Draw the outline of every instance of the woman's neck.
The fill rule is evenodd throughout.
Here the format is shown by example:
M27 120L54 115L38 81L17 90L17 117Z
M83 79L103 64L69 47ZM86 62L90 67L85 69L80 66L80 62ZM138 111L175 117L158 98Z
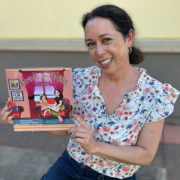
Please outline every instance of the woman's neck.
M129 81L133 77L137 70L133 67L131 65L124 67L124 66L117 70L112 74L106 74L101 71L102 72L100 77L99 80L104 82L108 84L121 84Z

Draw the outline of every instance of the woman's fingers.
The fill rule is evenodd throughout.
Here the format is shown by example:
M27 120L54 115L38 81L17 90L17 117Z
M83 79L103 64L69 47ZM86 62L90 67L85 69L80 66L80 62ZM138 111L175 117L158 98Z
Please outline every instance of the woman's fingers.
M14 116L14 114L12 114L8 116L7 121L9 124L13 124L13 120L12 119Z
M11 115L12 110L11 109L10 102L9 97L5 104L5 106L2 110L1 113L3 122L4 121L5 121L10 124L13 124L12 117L13 119L14 115Z
M87 128L88 129L92 129L92 127L83 120L83 119L73 112L72 114L74 118L74 120L78 121L81 126Z
M11 108L6 108L5 106L4 111L2 117L3 121L7 121L8 118L12 111Z
M73 133L72 133L71 137L74 138L84 138L88 136L84 133L80 132L75 132Z
M8 104L2 109L1 114L3 117L6 112L12 110L9 108L11 108L10 104Z
M5 104L6 107L9 103L10 105L10 99L8 98Z
M75 137L74 142L78 142L81 143L81 147L82 146L87 144L85 139L81 138L76 138Z
M6 111L10 108L10 102L9 98L8 98L5 104L5 106L1 111L1 115L3 116Z
M82 127L76 127L78 126L71 128L67 131L67 134L70 134L76 132L86 133L87 131L88 130Z

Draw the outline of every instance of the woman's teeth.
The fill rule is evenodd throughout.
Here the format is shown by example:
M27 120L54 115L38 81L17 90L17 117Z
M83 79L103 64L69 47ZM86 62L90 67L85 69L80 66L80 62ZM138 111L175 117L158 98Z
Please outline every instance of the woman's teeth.
M109 63L112 59L111 57L110 59L108 59L105 61L104 61L100 63L104 65Z

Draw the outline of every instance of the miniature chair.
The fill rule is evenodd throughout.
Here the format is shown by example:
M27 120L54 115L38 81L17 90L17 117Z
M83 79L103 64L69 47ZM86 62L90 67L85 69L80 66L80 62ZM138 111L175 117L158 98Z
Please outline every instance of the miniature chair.
M13 115L14 113L14 117L17 117L15 118L20 119L21 115L21 112L25 111L23 110L25 109L21 106L16 106L16 103L15 103L11 101L10 102L12 113Z

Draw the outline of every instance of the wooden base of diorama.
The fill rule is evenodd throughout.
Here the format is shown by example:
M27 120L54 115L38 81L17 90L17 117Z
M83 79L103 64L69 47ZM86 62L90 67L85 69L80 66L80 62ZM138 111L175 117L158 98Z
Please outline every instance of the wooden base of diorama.
M50 124L52 125L46 124L40 124L36 125L14 125L14 131L57 131L64 130L68 130L76 125L74 124Z

